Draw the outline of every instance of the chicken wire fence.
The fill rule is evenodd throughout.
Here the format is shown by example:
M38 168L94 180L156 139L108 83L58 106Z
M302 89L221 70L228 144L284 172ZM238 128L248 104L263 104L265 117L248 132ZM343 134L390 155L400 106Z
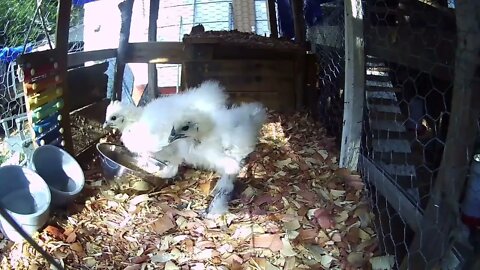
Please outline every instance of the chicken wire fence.
M330 136L334 136L338 145L340 145L343 123L344 95L344 70L345 64L344 55L344 9L343 0L323 0L321 1L307 1L305 6L306 10L305 14L307 26L307 38L310 42L312 51L315 55L317 60L318 72L317 91L316 95L318 96L313 114L317 120L321 121ZM314 24L309 17L309 12L320 14L319 18ZM317 8L311 6L318 5Z
M372 207L377 219L376 226L382 252L388 255L392 266L399 269L430 269L435 266L444 269L457 269L459 264L468 259L457 254L460 245L468 243L467 239L461 236L468 230L458 221L453 227L443 227L436 221L450 215L455 222L459 220L460 196L464 188L463 181L453 181L455 174L460 178L470 170L468 160L472 158L472 149L464 147L473 135L464 133L460 130L451 131L448 127L462 117L478 118L478 111L453 111L453 88L461 85L455 82L460 73L465 72L464 80L472 80L478 64L478 46L472 51L456 52L457 36L456 12L466 12L456 7L453 1L430 1L426 3L419 1L385 0L367 0L362 2L364 13L365 69L365 100L363 128L362 154L365 158L362 163L364 178L367 184ZM448 147L453 148L457 147L466 151L457 156L456 169L449 171L447 161L453 152L444 153ZM460 62L457 58L463 53L472 57L473 64ZM448 201L447 207L438 202L444 200ZM470 34L479 36L469 27ZM471 100L456 100L468 104ZM449 181L447 186L440 181ZM448 240L440 240L444 235ZM438 211L445 211L439 216Z
M24 147L29 143L29 129L25 127L26 115L26 110L22 82L18 76L16 60L21 54L51 49L55 47L55 37L58 0L46 0L40 1L30 0L26 1L20 0L0 1L0 113L1 133L3 144L0 163L9 156L8 152L24 152ZM72 5L71 26L78 25L82 12L77 6ZM79 51L83 49L83 42L74 40L69 45L70 51ZM75 27L71 27L70 35L78 35Z

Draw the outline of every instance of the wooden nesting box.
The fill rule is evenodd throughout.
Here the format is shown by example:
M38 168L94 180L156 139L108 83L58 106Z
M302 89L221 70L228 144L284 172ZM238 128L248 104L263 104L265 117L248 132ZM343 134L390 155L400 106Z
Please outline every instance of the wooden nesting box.
M256 101L261 102L269 108L281 111L288 111L298 109L303 105L304 80L305 66L303 62L305 58L305 50L287 41L282 41L246 33L226 32L207 32L199 36L184 36L184 44L185 60L183 64L182 81L187 88L195 86L208 79L214 79L220 81L226 88L233 103Z

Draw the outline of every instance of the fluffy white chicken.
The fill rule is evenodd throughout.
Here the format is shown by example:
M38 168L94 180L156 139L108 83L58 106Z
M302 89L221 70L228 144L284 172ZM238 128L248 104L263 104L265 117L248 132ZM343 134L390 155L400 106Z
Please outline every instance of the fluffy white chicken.
M108 127L117 129L122 133L121 140L127 149L140 155L149 155L159 160L166 161L170 164L159 175L166 178L173 177L178 171L178 166L181 162L182 158L176 155L176 145L167 143L172 127L172 121L182 112L188 110L197 110L204 113L212 112L218 109L225 108L227 100L227 96L223 88L218 81L210 81L204 82L196 88L192 88L182 93L165 97L160 97L141 107L116 101L111 102L107 108L106 113L106 119L104 123L104 128Z
M135 123L144 119L153 124L157 118L161 117L163 118L172 116L172 111L188 109L197 109L200 111L212 111L226 106L227 98L224 87L220 85L219 81L208 80L199 85L198 87L189 89L178 94L169 96L156 98L144 106L138 107L130 103L123 103L120 101L112 101L107 107L105 121L103 125L104 128L110 127L119 130L121 134L128 125Z
M213 113L204 113L193 110L183 112L173 123L173 128L169 137L169 143L176 144L178 148L178 156L182 157L187 164L197 167L216 171L221 177L212 193L214 197L207 210L207 214L215 216L225 213L228 209L228 205L234 188L234 183L242 167L245 159L255 148L258 141L259 132L266 120L266 110L261 104L256 102L244 104L230 109L219 109Z

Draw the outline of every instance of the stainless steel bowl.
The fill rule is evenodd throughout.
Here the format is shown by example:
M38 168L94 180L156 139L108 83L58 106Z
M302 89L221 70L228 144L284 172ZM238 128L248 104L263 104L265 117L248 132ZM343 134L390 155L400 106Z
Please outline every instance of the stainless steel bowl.
M133 174L139 177L152 179L153 178L161 178L155 175L166 166L166 163L157 160L153 158L136 155L123 146L110 143L98 143L96 146L97 150L100 154L101 158L101 163L105 178L108 179L113 179L124 175L127 173Z

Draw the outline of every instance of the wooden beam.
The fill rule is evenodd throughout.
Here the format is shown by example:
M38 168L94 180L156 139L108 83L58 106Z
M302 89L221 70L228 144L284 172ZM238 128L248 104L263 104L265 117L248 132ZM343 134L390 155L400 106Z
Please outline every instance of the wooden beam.
M87 51L71 53L68 54L67 61L68 67L76 66L79 65L83 64L88 61L95 61L102 60L110 58L115 58L117 53L117 49L102 49L104 50Z
M363 124L363 113L365 90L365 68L363 36L363 15L361 1L357 0L349 0L345 2L344 12L345 20L345 76L344 117L340 161L340 167L348 168L356 171L359 158Z
M292 0L290 1L291 5L293 18L295 34L295 42L303 46L305 45L306 39L306 30L305 26L304 9L303 0Z
M406 195L400 191L400 188L393 179L389 179L369 158L363 155L360 155L359 160L359 169L364 176L364 180L375 186L378 192L387 199L388 202L409 226L415 232L419 231L420 224L417 222L422 219L422 214Z
M115 68L114 80L113 85L114 93L113 100L121 100L122 94L122 85L125 67L126 62L125 59L128 52L128 44L130 33L131 20L132 14L133 4L134 0L125 0L118 4L121 14L121 24L120 33L119 46L117 50L117 56Z
M424 28L414 32L410 26L389 26L385 27L379 26L371 26L366 28L365 39L365 49L367 54L380 58L386 61L408 66L430 74L435 77L444 80L453 80L453 69L455 61L455 33L432 28ZM427 46L418 40L430 41Z
M182 42L141 42L137 43L127 43L127 54L125 58L126 63L146 63L169 64L180 64L184 61L185 57L183 49L184 46Z
M72 0L66 0L64 1L58 1L56 40L56 50L58 57L57 61L58 65L58 75L62 78L67 78L67 65L68 43L69 34L70 16ZM73 146L70 122L69 111L71 104L68 91L68 84L66 80L63 80L59 85L63 90L63 99L64 105L61 111L63 117L61 121L64 129L63 135L65 144L64 149L73 155Z
M68 93L70 97L71 103L69 110L70 112L78 109L103 99L106 98L107 85L108 81L108 77L105 73L108 67L108 62L101 63L85 67L80 67L69 70L67 78L69 89Z
M477 72L479 64L477 58L480 52L480 26L476 20L480 15L480 2L476 0L465 0L457 3L456 10L456 17L458 40L456 51L454 89L452 99L452 107L446 143L440 168L421 225L423 230L416 234L409 251L410 256L404 260L400 269L431 269L439 264L444 255L452 248L452 242L456 240L458 227L460 223L459 202L466 180L473 151L478 119L480 115L480 108L477 103L480 98L480 79Z
M157 68L155 63L148 63L148 86L144 95L147 101L159 96L158 85ZM149 42L155 42L157 39L157 22L159 10L159 0L150 0L149 18L148 39Z
M267 14L269 21L270 33L271 31L270 37L274 38L278 38L278 30L277 17L276 8L275 4L277 2L274 0L268 0L267 3L267 10L268 10Z

